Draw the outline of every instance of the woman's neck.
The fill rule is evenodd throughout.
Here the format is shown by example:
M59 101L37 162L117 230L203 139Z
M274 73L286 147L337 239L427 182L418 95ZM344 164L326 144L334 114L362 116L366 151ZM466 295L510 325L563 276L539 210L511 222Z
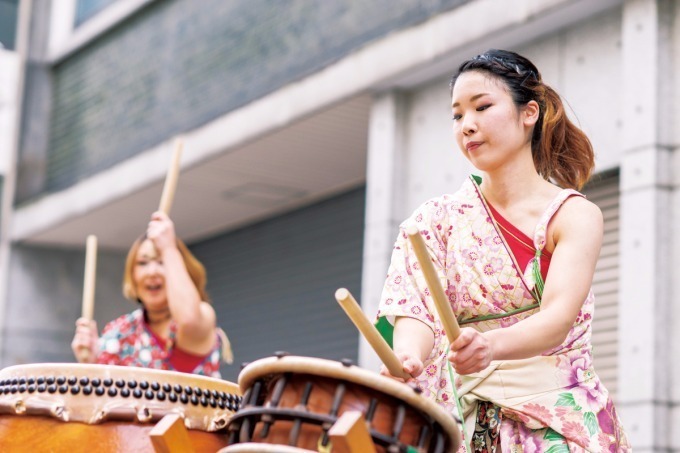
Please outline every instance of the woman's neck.
M482 179L481 188L486 199L496 207L505 208L510 207L519 202L527 200L539 196L549 190L556 188L537 173L531 155L528 159L519 159L505 165L500 168L493 171L487 171Z
M145 319L147 323L152 326L162 324L168 322L171 318L171 313L168 307L162 309L154 310L144 309L145 313Z

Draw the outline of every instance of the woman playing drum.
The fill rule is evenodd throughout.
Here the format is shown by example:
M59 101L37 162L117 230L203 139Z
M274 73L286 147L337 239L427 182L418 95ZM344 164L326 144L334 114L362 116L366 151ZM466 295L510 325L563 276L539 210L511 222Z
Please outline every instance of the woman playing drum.
M226 336L216 325L216 316L205 291L206 277L205 269L175 234L173 221L163 212L159 211L153 214L145 235L136 240L129 251L126 261L123 285L123 292L126 298L138 301L142 306L131 313L124 315L109 323L98 337L96 323L83 317L76 321L76 331L71 347L79 362L143 367L192 373L220 378L219 365L223 355L230 361L230 347Z
M539 71L528 59L510 51L491 50L463 63L451 83L453 126L456 142L466 157L483 175L469 178L458 192L433 199L420 206L401 227L381 299L377 326L393 338L393 347L406 372L412 375L426 395L464 418L464 441L468 451L625 451L631 450L607 391L592 366L591 326L594 300L591 285L603 237L603 221L600 209L577 192L587 181L595 164L590 140L568 120L559 95L542 81ZM423 237L456 318L462 326L461 334L450 346L405 230L414 224Z

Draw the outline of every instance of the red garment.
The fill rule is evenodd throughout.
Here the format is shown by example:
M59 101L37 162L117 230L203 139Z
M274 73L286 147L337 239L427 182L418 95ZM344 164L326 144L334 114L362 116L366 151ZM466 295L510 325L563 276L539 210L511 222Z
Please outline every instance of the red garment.
M532 258L534 258L536 251L531 238L530 238L504 218L487 202L489 208L500 227L499 229L517 262L520 267L519 272L523 273ZM550 264L551 254L544 250L543 251L540 258L541 268L541 273L544 283L546 280L548 269Z
M196 355L183 350L176 346L171 349L168 359L174 370L187 373L191 373L211 354L200 355ZM145 326L154 339L163 350L167 349L168 341L155 333L145 321L144 322Z

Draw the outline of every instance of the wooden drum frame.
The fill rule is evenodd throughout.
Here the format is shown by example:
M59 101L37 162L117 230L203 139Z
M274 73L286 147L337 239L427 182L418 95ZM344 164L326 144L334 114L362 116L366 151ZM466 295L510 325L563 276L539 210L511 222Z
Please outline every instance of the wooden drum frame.
M182 418L194 450L215 452L228 444L224 430L228 421L241 405L241 392L236 384L213 378L177 372L131 367L63 363L65 364L36 364L12 366L0 371L0 444L3 452L48 451L90 451L105 452L154 451L149 433L157 422L166 415L176 414Z
M399 452L446 453L456 450L460 444L460 431L452 415L420 394L420 390L370 371L354 366L348 361L339 362L314 358L279 355L259 360L246 365L239 375L239 384L244 394L242 408L228 421L229 445L223 452L268 451L263 444L286 446L316 452L332 451L328 432L345 411L359 411L363 416L376 452ZM257 451L257 443L263 447Z

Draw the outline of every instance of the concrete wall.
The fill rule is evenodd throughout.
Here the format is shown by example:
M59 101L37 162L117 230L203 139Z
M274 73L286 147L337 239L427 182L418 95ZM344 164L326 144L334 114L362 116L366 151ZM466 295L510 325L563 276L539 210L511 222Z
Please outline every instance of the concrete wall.
M672 72L677 42L670 39L677 34L677 2L664 0L628 0L624 6L622 24L623 78L622 91L623 95L622 112L623 116L621 174L621 248L620 329L627 334L620 336L619 353L623 358L620 368L620 408L623 417L627 420L636 451L678 451L680 445L673 441L678 424L672 418L673 409L678 406L677 393L680 382L672 364L677 360L669 336L677 327L678 319L672 315L680 300L680 294L674 287L674 269L678 266L672 250L678 234L678 226L671 221L677 215L678 205L673 202L677 192L677 174L673 175L673 161L677 159L677 142L673 144L678 124L673 118L673 108L669 102L677 90L677 73Z
M44 183L46 175L48 142L50 133L49 124L52 95L50 69L47 60L49 29L50 31L49 19L51 8L50 0L35 0L31 2L25 62L24 89L22 102L18 157L20 164L16 168L16 193L33 192L38 191Z
M62 190L95 173L104 170L153 146L178 133L193 129L301 78L317 71L372 41L400 29L420 23L437 14L465 3L470 0L400 0L397 5L385 0L357 2L323 2L293 1L285 2L204 0L199 7L193 1L172 0L150 3L126 20L51 66L54 90L49 127L49 151L45 156L47 170L41 185L20 186L17 195L22 202L46 192ZM47 42L38 34L34 35L36 42Z
M3 329L3 349L0 353L2 367L21 363L76 362L69 346L74 334L76 318L80 317L84 268L84 250L52 249L18 245L13 247L10 265L7 304ZM125 256L121 253L99 250L97 261L97 275L95 295L95 315L100 331L105 323L134 308L134 304L123 298L121 291L123 269Z

